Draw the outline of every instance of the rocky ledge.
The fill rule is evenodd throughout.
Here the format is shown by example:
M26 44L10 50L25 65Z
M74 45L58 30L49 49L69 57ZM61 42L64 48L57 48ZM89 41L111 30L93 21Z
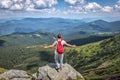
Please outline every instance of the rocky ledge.
M39 68L37 72L33 74L31 75L33 76L29 76L25 71L21 70L10 70L1 74L0 75L0 80L84 80L83 76L78 72L71 66L68 64L64 64L62 70L59 70L59 71L55 69L55 64L51 64L53 63L46 65L47 66L39 67Z

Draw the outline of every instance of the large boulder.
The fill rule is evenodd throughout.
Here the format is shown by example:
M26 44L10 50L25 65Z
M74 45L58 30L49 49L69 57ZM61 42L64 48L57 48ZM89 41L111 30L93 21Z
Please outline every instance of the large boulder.
M39 67L39 68L37 73L33 74L33 80L84 80L83 76L72 67L68 64L64 64L62 70L58 71L55 69L55 64L51 64L53 63L46 65L47 66Z
M30 78L25 71L21 70L10 70L6 72L5 72L2 74L0 74L0 80L30 80Z
M62 70L59 71L55 69L55 64L51 64L53 63L47 65L42 67L41 68L40 66L38 70L35 74L34 73L32 77L29 76L26 71L20 70L15 70L13 69L5 72L1 74L0 75L0 80L84 80L83 76L72 67L68 64L64 64Z

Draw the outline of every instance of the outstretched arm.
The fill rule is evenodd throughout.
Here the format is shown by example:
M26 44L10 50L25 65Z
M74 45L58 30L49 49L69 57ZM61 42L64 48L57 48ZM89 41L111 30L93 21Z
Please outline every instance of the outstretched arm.
M65 45L69 47L74 47L72 48L76 47L76 45L72 45L67 43Z
M53 44L48 46L44 46L44 48L51 48L55 46L56 45L55 42Z

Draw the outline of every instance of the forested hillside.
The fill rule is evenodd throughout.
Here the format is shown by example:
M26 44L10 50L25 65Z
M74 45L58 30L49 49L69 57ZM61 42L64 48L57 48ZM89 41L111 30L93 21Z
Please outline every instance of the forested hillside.
M69 63L70 64L76 69L80 72L82 72L82 73L86 79L105 79L103 80L109 79L114 80L115 78L119 78L120 74L120 67L119 69L120 63L119 63L120 61L120 34L116 36L112 38L111 38L98 42L85 45L78 47L74 49L70 49L68 48L65 54L65 62Z
M46 44L54 41L53 37L54 37L56 36L52 33L47 32L39 30L39 31L28 33L19 33L21 32L13 33L8 35L0 36L0 48L5 47L10 47L21 46L36 45L41 44L41 45L46 43Z
M36 45L34 46L28 46L20 47L22 46L16 47L12 47L0 48L0 66L1 68L10 69L20 69L25 70L31 73L35 72L38 68L38 67L42 66L51 62L54 62L52 50L45 50L43 47L43 45Z

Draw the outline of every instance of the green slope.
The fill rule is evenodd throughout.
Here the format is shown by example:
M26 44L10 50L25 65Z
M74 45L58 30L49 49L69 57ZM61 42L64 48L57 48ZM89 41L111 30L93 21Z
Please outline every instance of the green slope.
M13 69L13 68L27 70L25 71L35 72L39 66L42 66L50 62L50 61L53 62L53 57L49 58L50 55L54 56L53 55L53 53L52 55L50 49L49 52L45 50L44 50L43 46L46 44L49 44L53 42L54 40L53 38L55 35L51 33L42 31L35 31L37 32L27 33L15 33L8 35L0 36L0 68ZM46 60L46 58L48 59L50 60Z
M79 46L76 48L66 48L65 56L64 57L64 61L70 64L83 75L86 79L87 80L96 80L100 79L105 80L112 78L112 79L110 80L114 80L113 78L118 78L120 75L120 67L119 69L120 63L120 34L118 35L113 37L99 42L87 44L88 45ZM11 69L15 68L16 69L20 69L25 70L31 73L35 73L39 66L42 66L49 63L54 62L54 49L45 49L42 47L46 44L31 45L23 46L6 46L4 43L2 47L0 47L0 67L3 68L7 69ZM3 41L1 40L1 42L5 42Z
M65 61L70 64L76 69L83 74L86 79L89 80L89 79L91 80L95 79L94 80L102 79L105 80L112 78L112 79L110 80L114 80L113 78L118 78L120 75L120 67L119 69L120 63L120 35L117 35L117 36L98 42L89 44L75 48L76 49L69 49L68 47L65 55Z
M45 50L43 47L43 45L35 45L33 46L22 46L12 47L0 48L0 68L11 69L20 69L25 70L31 73L36 72L38 68L38 67L43 66L49 63L54 62L53 53L53 49L51 49Z
M54 41L53 37L56 35L53 34L48 32L40 31L35 31L37 32L25 33L15 33L8 35L0 36L0 47L5 47L18 46L22 46L35 45L39 44L50 43L50 41Z

